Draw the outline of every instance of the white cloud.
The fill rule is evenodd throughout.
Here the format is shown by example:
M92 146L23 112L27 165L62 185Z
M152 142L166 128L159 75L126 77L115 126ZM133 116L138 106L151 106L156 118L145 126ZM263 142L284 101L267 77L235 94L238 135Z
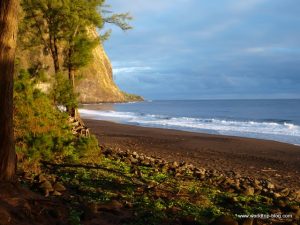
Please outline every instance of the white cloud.
M152 70L152 68L150 67L118 67L120 68L115 68L114 67L113 72L115 75L127 73L132 73L143 72Z
M251 47L243 50L243 52L250 53L254 53L252 54L259 53L271 52L274 53L299 53L300 51L300 49L299 48L283 47Z

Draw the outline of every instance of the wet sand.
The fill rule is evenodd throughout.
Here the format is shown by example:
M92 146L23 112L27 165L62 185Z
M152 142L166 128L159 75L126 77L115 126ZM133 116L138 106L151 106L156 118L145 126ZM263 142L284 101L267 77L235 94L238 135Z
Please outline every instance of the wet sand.
M300 146L293 145L272 141L226 136L205 134L157 128L147 128L104 121L88 120L83 120L86 124L97 137L101 146L117 149L134 151L146 154L150 156L160 157L169 161L184 161L202 167L209 169L215 169L226 173L234 172L246 176L268 179L275 183L285 187L296 188L300 188Z

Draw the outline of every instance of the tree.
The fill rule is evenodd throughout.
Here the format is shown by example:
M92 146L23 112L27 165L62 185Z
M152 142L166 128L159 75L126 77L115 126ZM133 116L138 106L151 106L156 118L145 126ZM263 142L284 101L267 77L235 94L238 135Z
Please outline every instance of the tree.
M56 75L56 79L59 79L59 74L63 68L67 71L71 88L71 95L77 96L74 92L75 86L75 73L90 62L93 57L93 51L102 38L96 38L90 33L96 29L102 29L105 23L110 23L118 26L123 30L131 29L126 20L132 19L128 13L122 14L114 14L107 10L105 11L100 9L107 7L104 4L105 0L23 0L22 6L25 13L24 21L22 25L23 30L28 35L22 35L29 46L37 46L41 45L44 49L44 53L50 52L52 57ZM69 105L67 109L71 117L76 117L76 108ZM103 40L109 37L110 32L106 32L102 37ZM63 67L59 64L62 63Z
M64 52L64 66L68 72L69 81L71 86L71 89L74 96L75 82L75 75L76 71L85 66L92 60L93 56L93 49L96 47L100 40L89 35L89 30L97 28L101 29L103 27L103 23L102 18L97 9L103 4L104 0L95 0L91 1L83 0L74 0L67 5L66 14L67 19L65 21L63 33L63 38L65 43ZM77 117L76 107L67 108L69 113L71 117Z
M28 47L43 45L44 53L46 54L50 53L53 60L54 69L56 74L60 72L61 68L59 58L60 50L59 46L62 36L62 28L63 24L66 19L65 12L65 1L61 0L22 0L22 8L25 13L24 23L22 25L22 33L25 33L30 36L25 36L26 44Z
M0 181L10 181L14 179L16 168L16 157L13 132L13 87L14 65L16 44L17 32L18 0L1 0L0 3L0 74L0 104L1 108L0 113Z

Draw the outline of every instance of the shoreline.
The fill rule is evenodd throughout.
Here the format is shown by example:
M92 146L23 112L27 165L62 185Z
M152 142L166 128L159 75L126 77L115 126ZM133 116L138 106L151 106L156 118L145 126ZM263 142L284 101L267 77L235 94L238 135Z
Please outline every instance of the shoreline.
M100 145L118 150L128 151L142 153L150 156L159 157L169 161L183 161L208 169L213 169L225 173L234 173L259 179L267 179L282 187L287 187L300 188L300 180L295 178L300 176L300 146L273 141L249 138L207 134L158 128L152 128L121 124L113 122L85 119L84 121L91 131L98 139Z

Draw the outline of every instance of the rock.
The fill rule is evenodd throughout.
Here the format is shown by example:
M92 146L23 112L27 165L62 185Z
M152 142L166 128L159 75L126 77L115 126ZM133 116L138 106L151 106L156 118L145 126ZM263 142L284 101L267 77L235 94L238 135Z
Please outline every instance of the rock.
M275 185L272 183L268 181L266 185L267 188L270 189L275 189Z
M232 185L235 183L233 179L227 177L226 179L225 177L225 181L224 179L223 184L231 186Z
M40 174L38 178L40 184L41 183L42 183L46 181L47 180L45 176L42 174Z
M237 172L235 172L234 175L234 177L238 179L239 178L241 178L241 174Z
M196 169L194 172L194 176L200 179L204 179L205 177L206 170L204 169Z
M242 224L243 225L253 225L254 221L254 219L250 218L249 218L245 220L244 221Z
M50 182L46 180L46 181L41 184L40 187L40 188L44 190L45 196L46 197L48 197L50 192L52 192L54 190L51 183Z
M214 169L210 171L210 177L217 177L219 175L217 170L214 170Z
M254 188L250 187L248 187L244 190L243 194L247 196L251 196L254 195L255 191Z
M280 195L281 193L281 196L285 197L289 195L290 191L288 188L283 188L285 189L281 190Z
M263 187L259 185L255 185L255 187L254 188L259 191L260 191L264 188Z
M54 196L60 196L63 195L59 192L55 190L52 194Z
M261 183L258 179L254 179L253 183L257 186L259 186Z
M175 161L174 161L171 166L171 167L175 169L179 167L179 163Z
M274 192L273 194L274 198L280 198L282 196L278 193Z
M299 202L300 202L300 190L296 191L295 190L294 196L295 200Z
M137 152L133 152L132 155L134 158L139 158L139 156Z
M132 156L129 157L131 158L129 158L131 163L136 164L140 161Z
M53 187L51 183L50 182L46 180L46 181L41 184L40 187L41 188L44 190L53 191Z
M209 225L238 225L238 222L231 217L229 216L224 215L219 217L214 221Z
M54 190L60 192L65 191L66 190L65 186L61 183L57 182L59 183L55 183L53 187Z

